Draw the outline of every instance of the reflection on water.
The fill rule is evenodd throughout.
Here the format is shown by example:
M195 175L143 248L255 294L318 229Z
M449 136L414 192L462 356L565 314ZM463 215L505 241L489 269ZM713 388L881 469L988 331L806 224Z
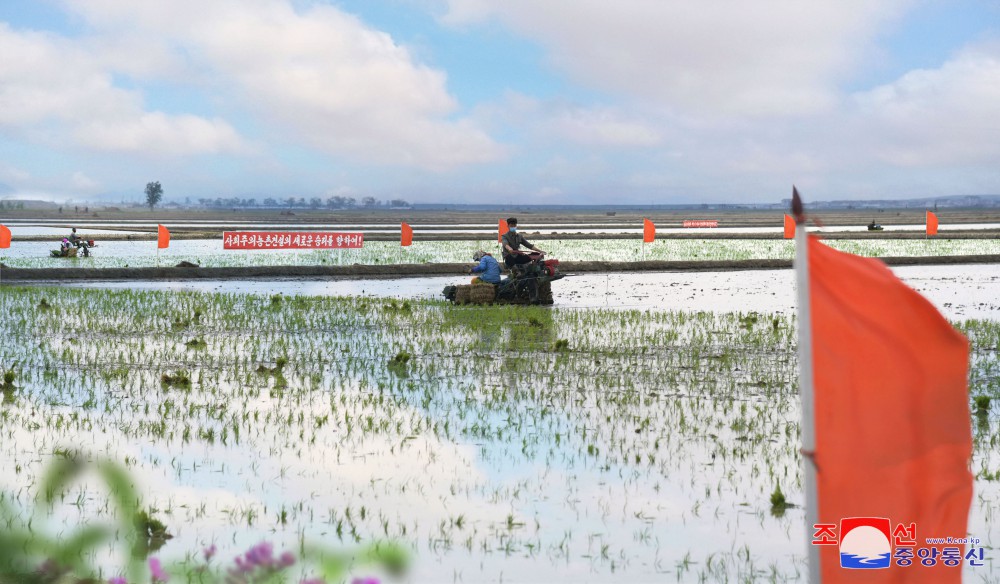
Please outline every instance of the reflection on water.
M737 311L775 312L792 315L795 304L794 273L790 270L756 270L752 271L618 273L572 275L553 284L553 291L557 308L593 308L677 310L726 312ZM442 298L441 293L445 286L466 282L462 275L389 279L330 279L322 280L282 279L246 281L102 282L59 284L73 287L142 289L147 290L186 290L317 296L364 296L398 298ZM923 294L949 319L962 320L971 318L1000 319L1000 265L896 266L893 271L912 287Z
M0 258L10 267L27 268L105 268L170 266L185 261L208 267L289 266L314 266L360 264L370 265L436 263L466 263L476 249L495 250L496 240L468 241L424 241L405 248L392 241L369 241L360 249L332 250L281 250L275 249L223 250L221 240L175 240L168 249L159 250L154 241L103 241L98 238L92 257L81 259L51 258L48 252L57 247L55 242L19 242L0 254ZM559 239L546 241L544 247L549 256L565 261L598 261L625 262L641 260L698 261L770 259L791 259L794 255L794 242L786 240L718 239L662 239L647 245L636 239L604 239L595 241ZM1000 254L1000 239L937 239L884 240L830 240L829 245L835 249L862 256L890 257L911 256L952 256Z
M387 537L406 542L418 559L414 581L660 582L795 580L801 573L806 537L801 508L776 518L769 514L769 494L779 485L792 503L801 503L794 328L790 316L791 270L760 272L626 274L569 278L557 283L556 303L585 309L454 307L384 298L437 297L446 279L153 283L105 283L88 290L70 286L10 289L0 296L0 363L17 363L17 387L0 414L0 468L18 470L3 475L3 487L20 506L44 459L66 444L84 444L130 466L175 536L161 552L176 557L211 543L239 551L265 538L286 549L311 540L349 543ZM897 270L914 285L956 290L982 288L994 294L998 275L975 265ZM85 489L70 496L53 521L70 525L107 507L103 492ZM979 481L969 529L989 542L997 486ZM981 345L973 364L978 392L992 384L995 349ZM991 440L978 439L974 464L996 469ZM161 294L142 287L252 294ZM190 374L190 388L168 386L162 375ZM391 370L391 359L409 354L405 376ZM773 302L777 315L746 315ZM990 424L977 423L980 437Z
M399 233L400 228L397 224L325 222L309 220L297 223L205 220L186 220L168 223L168 227L182 229L231 230L361 230L367 233ZM525 226L525 233L642 233L642 223L633 225L622 222L588 222L579 223L539 223ZM147 232L156 230L158 223L144 220L118 221L15 220L6 223L13 228L24 229L49 225L70 225L90 230L97 229L142 229ZM686 228L681 226L681 221L661 222L656 225L657 233L782 233L784 229L778 214L774 225L758 227L738 227L726 226L725 220L716 228ZM470 233L495 234L498 226L494 223L423 223L409 222L415 233ZM1000 230L1000 223L951 223L943 222L939 224L939 231L978 230ZM818 228L819 232L868 232L867 224L852 225L831 225ZM925 224L885 225L885 232L902 231L924 231Z
M761 327L756 337L734 317L551 310L527 307L488 311L362 299L272 300L269 296L173 294L57 288L13 289L0 297L0 309L14 317L0 322L0 354L20 362L19 393L1 416L0 466L21 471L4 475L4 490L23 494L47 455L64 444L84 444L130 466L175 536L160 552L173 557L214 542L241 550L265 537L284 549L312 539L349 543L388 536L414 548L418 562L414 582L491 580L565 582L658 580L688 553L702 572L706 556L726 557L730 577L773 563L782 573L795 574L802 553L793 542L805 535L800 520L768 518L759 491L771 489L773 474L794 490L796 461L786 425L798 415L791 398L791 328ZM94 489L52 519L69 525L104 508L104 495ZM406 377L393 374L388 361L403 352L411 354ZM168 387L161 375L190 374L190 388ZM718 350L717 335L723 333L733 347L756 346L759 352ZM190 339L200 339L208 348L191 349ZM569 341L562 350L553 348L555 339Z

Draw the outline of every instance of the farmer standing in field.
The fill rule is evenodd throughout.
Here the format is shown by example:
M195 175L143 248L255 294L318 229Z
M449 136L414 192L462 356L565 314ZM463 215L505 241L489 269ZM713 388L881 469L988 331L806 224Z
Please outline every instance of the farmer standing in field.
M514 265L530 263L531 259L527 254L517 253L522 246L539 253L545 254L544 252L531 244L521 234L517 232L517 219L513 217L506 220L509 230L501 238L503 253L504 264L508 269Z

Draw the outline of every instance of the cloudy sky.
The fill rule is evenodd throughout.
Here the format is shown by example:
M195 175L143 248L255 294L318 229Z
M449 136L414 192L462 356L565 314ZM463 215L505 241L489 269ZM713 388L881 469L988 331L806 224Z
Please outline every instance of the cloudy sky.
M159 179L169 200L223 196L370 196L425 202L645 203L779 201L795 182L808 199L902 197L1000 193L1000 3L990 0L617 0L3 0L0 4L0 197L24 196L71 200L140 200L146 182Z

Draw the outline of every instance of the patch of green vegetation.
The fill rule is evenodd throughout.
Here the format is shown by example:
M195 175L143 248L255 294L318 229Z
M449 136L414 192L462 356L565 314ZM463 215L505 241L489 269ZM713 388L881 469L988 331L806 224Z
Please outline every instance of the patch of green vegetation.
M192 385L191 378L187 372L180 371L173 374L162 374L160 380L162 384L167 387L174 387L182 389L190 390Z
M974 398L975 413L980 416L984 416L988 415L992 398L986 395L979 395Z
M787 501L785 496L778 485L775 485L775 488L770 497L770 513L777 518L783 516L786 510L795 506Z
M207 343L205 342L203 338L196 338L190 340L185 343L185 346L190 349L203 349L207 347Z

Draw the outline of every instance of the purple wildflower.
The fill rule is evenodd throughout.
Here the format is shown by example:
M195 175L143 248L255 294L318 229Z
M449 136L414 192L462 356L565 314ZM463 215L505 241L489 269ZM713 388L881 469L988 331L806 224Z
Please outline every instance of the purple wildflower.
M261 542L249 550L245 555L245 559L247 563L251 568L268 568L273 566L273 546L268 542Z
M108 583L109 584L128 584L126 578L122 576L117 576L112 578L111 578Z
M379 579L372 577L366 577L364 578L356 578L352 579L352 584L380 584Z
M297 558L290 552L283 552L279 557L275 558L272 544L268 542L262 542L253 546L246 553L234 559L234 566L229 569L230 576L243 577L248 575L256 577L261 577L279 572L295 564Z
M215 544L213 544L208 547L204 548L203 552L204 556L206 562L211 561L211 560L217 552L217 548Z
M167 582L169 577L163 569L158 558L153 557L149 559L149 566L151 573L153 582Z

